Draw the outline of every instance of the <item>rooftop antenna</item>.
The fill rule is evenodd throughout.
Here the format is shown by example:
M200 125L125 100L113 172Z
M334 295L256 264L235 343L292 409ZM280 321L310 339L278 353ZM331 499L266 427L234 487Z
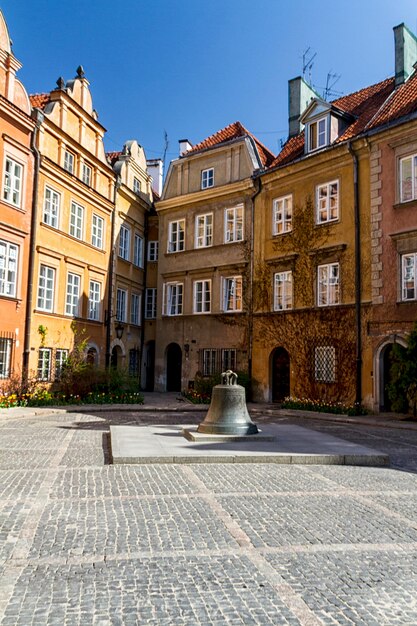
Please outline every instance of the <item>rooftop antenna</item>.
M169 144L167 131L165 129L164 131L164 146L163 161L164 171L165 169L165 161L168 148Z
M309 75L308 80L308 81L311 85L311 72L314 62L314 60L318 53L314 53L310 52L311 48L310 45L303 53L303 77L305 80L306 76L306 75L307 70Z
M338 81L341 77L341 75L334 73L330 70L327 75L326 86L323 92L323 96L324 100L327 100L329 96L339 96L343 93L338 92L333 89L334 86Z

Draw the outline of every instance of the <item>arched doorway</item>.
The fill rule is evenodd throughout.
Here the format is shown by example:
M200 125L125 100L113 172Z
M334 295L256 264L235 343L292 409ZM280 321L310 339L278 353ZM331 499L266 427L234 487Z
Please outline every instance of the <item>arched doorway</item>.
M385 412L389 412L392 410L391 403L388 393L388 387L391 381L391 372L393 348L394 343L388 343L381 349L379 360L379 378L380 382L379 389L379 410ZM396 343L400 350L405 350L404 346L399 343Z
M110 363L112 368L116 369L122 365L122 358L123 354L121 349L120 346L114 346L111 352L111 363Z
M167 391L181 391L182 356L182 352L180 347L177 343L172 343L167 346L166 359L167 364L166 387Z
M152 340L148 342L146 346L145 359L145 391L154 391L154 381L155 359L155 341Z
M290 358L288 352L284 348L280 347L275 349L272 355L272 402L282 402L284 398L290 395Z

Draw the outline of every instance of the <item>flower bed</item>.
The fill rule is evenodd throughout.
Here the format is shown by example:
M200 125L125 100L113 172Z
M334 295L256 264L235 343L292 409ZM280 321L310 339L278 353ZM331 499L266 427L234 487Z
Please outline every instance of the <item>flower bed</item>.
M367 415L368 411L364 407L353 404L348 405L341 402L332 402L320 400L316 400L305 398L287 397L280 406L284 409L290 409L321 412L334 414L361 415Z
M52 393L47 390L43 389L30 394L24 394L20 395L14 394L6 395L0 395L0 408L25 407L60 406L67 405L80 404L143 404L144 400L143 395L138 392L90 392L83 396L74 394Z

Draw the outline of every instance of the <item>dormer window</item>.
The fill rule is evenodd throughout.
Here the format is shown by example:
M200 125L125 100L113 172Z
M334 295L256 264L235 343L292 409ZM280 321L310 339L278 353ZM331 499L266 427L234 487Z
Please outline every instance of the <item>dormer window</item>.
M201 175L201 188L204 189L211 187L213 187L214 183L214 168L210 168L208 169L202 170Z
M308 151L310 152L326 146L328 142L327 139L327 116L316 121L312 122L308 124Z

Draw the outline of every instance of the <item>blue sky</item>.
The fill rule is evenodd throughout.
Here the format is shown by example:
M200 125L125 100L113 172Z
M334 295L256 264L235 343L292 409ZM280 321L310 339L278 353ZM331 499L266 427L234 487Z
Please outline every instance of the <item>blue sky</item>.
M119 150L126 140L136 138L144 147L148 158L161 157L164 149L164 131L168 136L168 161L178 155L178 139L187 138L194 144L230 123L239 120L275 153L279 151L280 141L287 136L287 80L302 73L303 53L309 46L312 54L316 53L312 70L312 82L319 91L324 89L328 72L341 76L333 88L342 95L382 80L394 73L394 51L393 26L404 21L413 32L417 31L417 0L354 0L338 4L331 0L118 0L0 0L0 6L7 21L15 55L24 64L19 76L30 94L54 89L57 77L72 78L78 65L82 64L91 86L93 101L101 122L107 129L106 150Z

